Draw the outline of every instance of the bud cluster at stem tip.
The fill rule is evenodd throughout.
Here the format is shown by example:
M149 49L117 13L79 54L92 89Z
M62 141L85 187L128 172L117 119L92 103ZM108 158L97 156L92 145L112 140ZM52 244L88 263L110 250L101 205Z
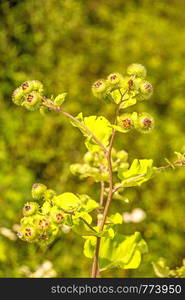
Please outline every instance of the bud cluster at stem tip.
M37 80L33 80L31 81L27 81L22 84L16 89L14 91L12 95L12 99L15 104L21 106L22 106L31 111L35 111L35 110L39 109L40 106L42 101L43 86L41 82Z
M21 221L20 229L17 234L19 238L25 241L30 242L37 242L42 246L46 246L50 244L56 237L60 229L60 225L65 221L65 213L56 205L54 200L56 195L55 191L48 189L44 184L38 183L33 184L31 193L33 198L36 202L33 201L25 203L23 210L23 217Z
M108 75L107 79L101 79L95 82L92 86L92 92L95 97L100 98L104 100L109 102L112 97L112 92L119 89L120 94L124 94L126 91L129 97L135 97L136 100L141 101L149 99L153 93L153 89L152 84L148 82L145 78L147 74L146 69L143 65L134 63L128 66L125 76L119 73L112 73ZM115 101L114 96L113 99Z

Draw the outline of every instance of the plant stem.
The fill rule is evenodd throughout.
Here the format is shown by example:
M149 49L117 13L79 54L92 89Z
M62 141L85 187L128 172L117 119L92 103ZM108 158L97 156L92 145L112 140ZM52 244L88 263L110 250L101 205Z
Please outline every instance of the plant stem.
M109 173L109 190L108 194L107 199L104 210L103 215L100 226L100 231L102 231L103 230L106 219L110 205L110 204L112 200L113 184L113 173L112 169L111 154L112 146L109 151L106 156L107 156L108 169Z
M160 170L171 168L180 167L185 167L185 162L177 162L164 166L159 167L155 170L161 171Z
M93 231L96 233L98 232L86 221L86 220L81 217L78 219L81 219L86 225L87 226Z
M108 165L109 177L109 190L107 199L103 213L103 216L99 226L100 227L100 231L103 231L104 226L108 212L110 204L112 199L113 181L113 176L111 158L111 152L113 144L113 142L115 134L115 130L113 130L113 131L109 148L108 152L106 154L107 161ZM101 239L98 236L96 244L94 260L93 261L92 272L91 276L92 278L96 278L98 274L99 270L98 263L99 259L99 255Z
M112 145L111 147L106 155L107 159L109 175L109 190L107 199L103 213L103 216L100 225L100 231L103 231L104 226L110 205L112 200L113 188L113 175L112 168L111 155ZM95 254L92 269L92 273L91 277L94 278L96 278L98 273L98 266L99 254L100 248L101 238L97 238L96 246L95 250ZM112 140L111 138L112 142L111 144L113 145L113 138Z
M97 278L97 276L99 273L99 264L98 266L99 260L99 254L101 239L100 237L97 237L95 252L94 258L93 260L92 269L91 278Z
M91 275L92 278L96 278L99 273L98 259L100 246L101 238L99 237L97 237L96 246L95 255L93 261ZM102 180L101 183L101 187L100 198L99 202L100 206L103 206L104 198L105 184ZM98 209L98 215L101 214L102 210L100 209L102 208ZM98 218L97 223L97 225L100 226L101 219L100 221Z
M113 178L112 163L111 154L115 136L116 135L116 131L114 128L112 134L110 141L109 147L107 152L105 153L107 160L109 176L109 190L108 194L107 199L103 213L103 216L100 225L100 231L104 231L103 230L105 224L109 209L112 200L113 190ZM99 270L98 264L101 238L97 238L95 253L92 270L92 274L91 276L92 278L96 278L98 274ZM114 126L117 122L117 117L119 113L121 104L124 100L124 96L126 95L127 91L126 91L123 96L120 90L121 98L119 104L117 104L115 115Z

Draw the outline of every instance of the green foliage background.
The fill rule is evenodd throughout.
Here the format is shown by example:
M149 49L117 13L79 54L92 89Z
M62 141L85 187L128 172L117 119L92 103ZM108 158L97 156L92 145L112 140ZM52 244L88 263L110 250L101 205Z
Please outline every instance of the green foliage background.
M30 192L32 183L40 181L61 193L66 191L88 193L97 199L99 194L99 186L88 180L81 182L69 173L69 164L81 161L85 148L81 135L61 114L53 113L43 117L37 112L31 113L12 104L11 93L21 82L30 79L40 79L47 88L48 95L55 95L64 91L69 93L66 109L74 114L83 111L85 115L95 114L113 117L113 107L94 98L91 93L91 84L97 79L105 76L112 72L124 72L127 65L133 62L141 63L146 66L150 80L154 86L154 94L149 101L138 105L138 110L147 111L155 117L156 127L150 135L141 135L135 132L127 135L118 134L116 142L118 149L124 149L129 152L130 161L135 158L153 158L155 166L165 164L164 158L174 159L173 151L180 151L185 143L184 125L185 97L184 83L185 79L185 49L184 45L185 35L185 1L171 0L162 1L132 0L127 1L97 0L24 0L20 1L1 1L0 8L0 210L0 226L10 228L19 222L23 203L31 198ZM182 168L174 171L167 171L139 188L128 189L124 198L130 199L128 204L115 200L111 211L119 210L120 213L140 206L147 214L146 219L138 224L131 223L123 225L123 233L130 233L140 230L149 246L149 253L145 256L139 269L132 271L123 271L113 270L102 275L113 277L148 277L155 276L151 263L163 255L171 267L180 266L184 256L185 242L185 191L184 186L185 176ZM83 241L77 236L70 234L65 234L44 253L34 246L17 240L12 241L0 234L0 277L23 277L19 267L27 265L33 272L46 258L52 261L58 277L89 277L90 261L82 256Z

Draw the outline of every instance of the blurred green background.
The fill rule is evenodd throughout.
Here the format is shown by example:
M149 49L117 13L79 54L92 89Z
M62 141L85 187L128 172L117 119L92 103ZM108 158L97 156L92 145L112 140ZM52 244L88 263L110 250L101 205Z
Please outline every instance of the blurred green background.
M124 149L129 152L129 160L136 158L153 158L155 166L166 165L164 158L175 159L174 151L180 151L185 143L185 112L185 46L185 1L181 0L152 1L90 0L27 0L15 1L0 1L0 227L7 228L13 231L20 220L23 203L31 199L30 190L33 182L42 182L59 193L66 191L90 194L93 198L98 199L99 186L88 180L82 182L70 174L69 169L70 164L80 161L86 150L80 133L60 114L54 113L43 116L36 112L31 113L12 104L11 93L21 82L30 79L37 79L42 81L46 88L46 95L55 95L64 91L70 93L65 108L75 115L82 110L85 115L95 114L108 116L111 120L114 108L94 98L91 93L91 85L96 79L107 76L111 72L124 73L127 65L133 62L144 64L148 71L148 78L154 86L154 94L150 100L137 106L138 111L147 111L155 117L156 127L150 135L133 134L117 136L116 144L119 150ZM185 176L183 168L172 171L166 171L141 187L127 190L125 196L130 202L125 203L115 200L112 206L112 211L129 212L138 207L145 211L147 217L140 223L126 223L123 227L123 233L141 232L149 247L149 253L145 255L139 269L130 271L113 270L102 274L106 277L155 277L151 262L165 256L170 267L180 266L185 255L185 187ZM3 233L1 228L0 239L0 277L26 277L30 272L34 272L46 260L51 261L57 277L84 277L89 276L91 262L82 255L83 240L71 233L65 234L44 253L38 247L23 242L8 234Z

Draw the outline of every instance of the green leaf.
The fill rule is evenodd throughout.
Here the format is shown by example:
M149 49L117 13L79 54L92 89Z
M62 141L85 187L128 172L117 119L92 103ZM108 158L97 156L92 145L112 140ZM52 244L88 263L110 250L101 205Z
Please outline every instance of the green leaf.
M147 252L147 246L145 242L142 238L139 232L137 232L130 236L125 236L118 233L113 239L103 237L101 241L99 258L100 268L101 271L112 268L133 269L138 268L141 261L141 255ZM85 241L84 248L84 253L86 257L92 258L94 257L95 245L95 241L96 243L95 237L90 237Z
M77 196L72 193L69 193L67 192L53 198L54 203L59 207L64 210L67 211L71 211L79 207L80 204L81 206L81 201Z
M64 224L70 227L74 226L73 225L73 222L72 215L66 215L68 214L65 215Z
M42 213L46 215L47 213L48 215L51 209L51 204L47 201L45 201L42 206Z
M99 208L99 204L94 200L92 199L87 195L78 195L81 200L81 203L83 211L88 212L88 213L98 208Z
M134 269L139 267L141 260L141 254L147 252L147 248L146 244L142 239L140 233L136 232L136 233L130 236L126 236L119 234L113 239L112 240L108 239L105 239L105 241L102 241L102 246L100 250L100 268L101 270L105 270L109 268L118 267L124 269Z
M82 232L82 227L80 232L79 234L83 237L83 238L87 240L92 238L93 237L109 238L110 239L114 238L115 234L115 233L114 229L115 225L114 226L109 224L110 225L105 225L103 231L99 231L99 226L93 226L94 231L89 228L85 228L89 230L87 230Z
M96 237L90 237L85 241L84 245L84 249L83 252L85 256L89 258L93 258L94 256L94 251L96 243Z
M84 220L89 224L93 223L92 222L92 218L91 215L86 212L82 211L83 212L76 212L74 217L73 215L73 218L74 220L80 218L80 217Z
M136 98L133 98L129 99L125 101L124 100L120 106L120 109L124 109L131 106L135 105L137 101Z
M99 231L98 233L99 227L97 226L93 228L95 228L97 232L95 235L95 236L99 237L103 237L110 238L110 239L114 238L115 234L114 229L108 226L104 226L104 230L100 232Z
M115 224L122 224L123 222L123 218L121 214L117 213L113 215L112 215L106 219L108 219L108 222Z
M145 159L141 160L135 159L129 169L126 171L120 168L119 170L118 168L118 177L122 180L123 186L124 187L140 186L143 183L149 180L153 174L153 169L152 164L153 166L153 160L149 159Z
M84 135L85 136L87 137L88 136L87 132L86 132L81 124L85 123L83 121L83 115L81 111L75 118L77 120L70 121L73 126L79 128L80 130Z
M65 100L65 99L67 95L67 93L61 93L63 94L59 94L54 100L54 105L59 106L61 106Z
M76 118L90 130L101 142L105 147L109 145L109 139L112 133L112 130L110 122L104 117L102 116L98 117L96 116L92 116L83 118L83 116L81 112ZM81 125L76 122L72 122L72 125L78 127L84 135L86 137L86 141L85 143L88 150L95 151L99 151L99 147L96 143L92 136L89 136L89 135Z
M114 90L110 93L116 104L118 104L121 100L121 96L122 98L120 91L117 89Z
M112 133L112 130L110 122L104 117L100 116L100 117L95 116L92 116L84 118L84 123L94 134L102 143L105 147L108 146L109 142L109 139ZM99 147L96 146L94 140L91 139L86 141L86 145L89 150L96 150L96 148L98 152Z

